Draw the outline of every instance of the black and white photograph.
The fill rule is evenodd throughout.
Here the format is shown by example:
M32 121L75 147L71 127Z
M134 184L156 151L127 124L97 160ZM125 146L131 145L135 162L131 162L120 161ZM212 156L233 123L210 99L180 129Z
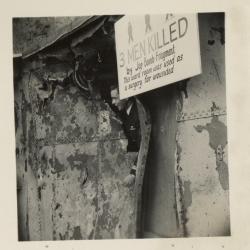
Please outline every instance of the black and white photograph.
M17 220L18 241L53 241L76 240L168 238L231 236L229 194L230 163L228 157L227 119L225 49L227 45L224 12L190 13L173 13L163 14L58 16L38 17L12 17L13 45L13 78L15 133Z

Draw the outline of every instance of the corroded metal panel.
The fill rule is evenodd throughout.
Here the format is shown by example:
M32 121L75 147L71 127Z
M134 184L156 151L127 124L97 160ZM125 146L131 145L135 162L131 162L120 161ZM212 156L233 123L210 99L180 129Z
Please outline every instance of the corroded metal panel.
M227 137L226 116L213 116L212 118L198 119L178 123L178 130L176 139L177 145L177 190L179 190L179 213L184 229L184 233L188 236L217 236L230 234L229 215L229 206L227 153Z
M93 140L97 135L97 119L96 114L97 108L93 102L85 99L77 88L71 85L67 89L63 89L57 86L54 91L50 85L49 89L43 90L42 81L33 75L31 80L34 109L34 117L36 125L36 138L39 140L43 140L46 144L69 143Z
M135 222L134 197L135 193L134 186L126 187L123 184L123 180L128 174L130 170L132 159L136 155L130 155L126 153L127 140L122 139L120 140L105 141L100 144L99 152L100 158L98 176L98 221L96 231L95 238L99 239L122 238L135 238Z
M86 100L79 89L73 85L71 85L66 88L55 86L48 85L48 89L44 90L43 87L43 81L36 75L32 74L30 82L31 90L31 94L33 101L34 116L36 127L36 138L44 144L53 144L81 142L117 138L125 138L121 121L114 112L110 109L109 105L102 101L92 100Z
M50 85L45 89L42 78L32 72L29 83L29 93L32 98L33 119L36 125L33 131L35 137L33 141L35 145L37 161L34 165L34 182L37 186L35 188L37 196L30 192L30 196L34 198L34 205L38 209L37 219L39 232L31 237L32 241L39 238L49 240L89 239L98 238L133 238L135 233L135 222L133 212L133 193L122 185L122 181L129 172L130 165L126 150L126 144L121 121L104 101L93 100L86 100L79 90L72 85L64 88L58 86L54 87ZM116 175L106 179L106 175L110 175L108 169L101 167L104 161L107 166L108 162L114 166L119 166ZM104 201L102 195L104 191L97 183L103 183L106 192L110 194ZM105 151L104 145L113 145L111 151ZM105 221L110 215L110 220L107 231ZM112 208L114 213L110 214L105 206ZM112 144L116 141L120 142L116 145ZM119 196L118 201L113 197ZM128 206L132 212L127 211ZM119 157L114 156L119 152ZM111 183L115 184L108 187ZM28 210L28 214L32 211Z
M55 180L52 184L52 190L54 194L52 212L53 210L53 239L57 240L82 239L92 239L93 237L97 206L97 186L96 184L98 164L97 147L97 141L84 144L65 144L55 146L54 152L55 153L53 170L52 168L51 172L54 176Z
M225 67L224 14L220 13L215 14L199 15L200 42L201 46L202 74L192 78L186 82L181 83L179 90L181 95L177 102L177 116L178 126L176 140L177 151L176 158L176 191L177 209L183 229L183 235L188 236L211 236L230 235L229 204L229 191L227 157L227 138L226 115L226 90Z

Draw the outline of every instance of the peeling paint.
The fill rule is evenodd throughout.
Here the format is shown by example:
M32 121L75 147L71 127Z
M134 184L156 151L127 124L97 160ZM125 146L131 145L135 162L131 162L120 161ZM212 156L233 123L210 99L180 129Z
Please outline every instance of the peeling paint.
M98 131L99 135L105 136L111 133L111 129L110 120L109 111L107 111L103 110L99 112L98 120L99 128L98 126Z
M185 98L185 93L179 90L179 96L177 100L177 109L178 135L176 139L177 148L176 163L177 208L183 233L183 235L192 237L201 236L216 236L227 235L230 226L229 211L228 178L227 154L226 99L225 58L225 48L223 45L223 39L220 41L223 34L212 29L224 26L224 14L216 14L198 15L199 21L202 74L191 78L187 84L188 98Z
M216 161L216 165L217 165L216 169L219 175L219 180L221 185L224 190L228 190L229 188L229 177L228 168L227 164L223 161Z
M214 150L216 157L216 169L218 173L219 177L219 180L221 185L224 190L228 190L229 186L229 182L228 169L227 165L223 160L223 151L225 147L227 144L227 129L226 125L219 120L218 116L213 116L210 123L208 123L204 126L200 126L200 125L194 127L196 131L200 133L204 130L208 131L209 137L209 146ZM213 104L213 108L217 108L214 102Z
M201 125L195 126L196 131L200 133L204 130L205 130L208 132L209 136L209 144L212 149L216 151L218 146L220 145L224 148L226 146L227 142L227 129L225 125L225 124L220 121L219 120L218 116L213 116L211 122L206 124L206 126L199 126Z

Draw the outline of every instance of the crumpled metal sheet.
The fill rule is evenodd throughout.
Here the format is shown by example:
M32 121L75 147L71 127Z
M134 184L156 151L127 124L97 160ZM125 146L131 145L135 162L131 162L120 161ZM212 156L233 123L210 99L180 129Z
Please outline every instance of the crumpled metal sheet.
M76 47L79 43L81 43L86 39L92 36L96 31L102 27L107 18L102 16L103 17L99 17L99 20L96 20L86 27L85 31L79 36L76 37L71 40L71 46L72 48Z
M14 36L13 39L14 49L14 53L21 53L23 56L23 58L27 58L33 55L54 43L79 28L83 26L87 21L92 18L89 16L85 16L81 17L42 17L16 18L13 19L13 31Z

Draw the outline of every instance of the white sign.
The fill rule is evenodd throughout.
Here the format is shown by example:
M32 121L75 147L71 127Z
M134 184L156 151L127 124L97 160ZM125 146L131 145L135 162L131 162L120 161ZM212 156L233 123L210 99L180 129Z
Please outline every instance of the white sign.
M181 80L188 78L201 73L200 45L199 41L198 18L198 14L189 14L183 15L168 14L164 15L141 15L125 16L115 23L115 34L118 74L119 84L120 100L132 96Z

